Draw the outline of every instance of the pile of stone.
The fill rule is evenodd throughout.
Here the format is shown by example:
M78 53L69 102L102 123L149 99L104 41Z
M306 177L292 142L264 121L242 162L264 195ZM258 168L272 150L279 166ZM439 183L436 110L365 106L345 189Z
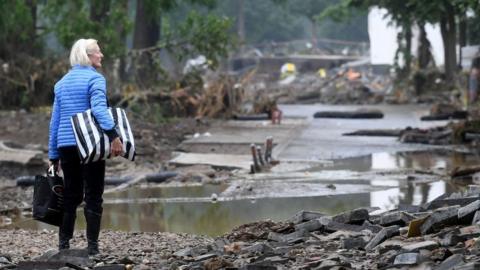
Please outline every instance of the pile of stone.
M471 186L466 194L443 195L424 205L414 206L401 206L394 210L381 212L377 209L361 208L331 216L316 212L301 211L286 222L260 222L243 226L203 248L189 248L177 251L171 259L171 264L183 269L411 269L455 269L459 270L480 269L480 186Z

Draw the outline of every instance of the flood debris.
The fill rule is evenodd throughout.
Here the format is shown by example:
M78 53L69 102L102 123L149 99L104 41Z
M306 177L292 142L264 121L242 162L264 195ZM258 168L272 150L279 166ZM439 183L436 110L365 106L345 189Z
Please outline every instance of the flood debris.
M335 269L392 269L404 267L416 267L420 269L478 269L480 258L478 251L478 244L480 237L480 224L475 223L475 216L480 207L480 186L472 186L465 193L445 194L428 203L410 207L404 207L387 211L377 211L379 208L358 208L331 216L319 212L303 210L284 221L278 222L267 220L241 225L225 235L213 239L205 238L196 240L195 244L186 236L163 233L126 233L106 231L103 235L103 247L109 252L90 258L79 258L63 257L55 262L52 251L35 251L42 256L27 259L23 256L2 255L5 247L0 244L0 265L20 269L26 265L46 265L61 262L93 269L128 269L126 265L130 265L135 269ZM33 237L51 237L56 232L22 231L8 231L26 238L30 234L37 234ZM85 240L78 236L81 245ZM126 243L136 243L133 247Z
M420 211L407 212L396 209L379 214L367 208L356 209L331 216L316 212L306 211L299 212L286 221L277 223L270 221L247 224L235 229L230 233L216 239L215 242L222 244L204 250L203 255L216 254L215 260L229 262L229 269L388 269L398 267L420 267L417 269L477 269L480 259L475 243L480 235L480 224L471 225L474 214L480 206L478 198L480 193L467 192L463 194L444 195L434 200L439 203L418 205ZM196 261L194 256L184 256L175 259L189 269L201 269L207 262ZM455 205L449 206L448 200L458 199ZM413 226L419 229L418 234L412 235ZM467 203L474 199L474 203Z
M423 116L421 118L422 121L449 120L454 119L466 119L469 115L468 111L464 110L463 110L454 104L441 103L439 104L433 104L430 110L429 115Z
M266 138L264 148L265 146L265 152L262 151L262 147L254 144L254 143L250 145L251 154L253 163L251 164L250 171L251 174L268 171L273 166L278 164L278 161L272 158L273 142L273 137L270 136Z
M400 137L404 131L404 129L376 129L374 130L359 130L342 134L342 136L372 136L391 137Z
M359 109L360 110L352 111L325 111L317 112L312 116L315 118L336 118L357 119L379 119L383 118L384 114L379 110L375 110Z
M382 129L362 130L341 134L344 136L375 136L398 137L399 141L406 143L414 143L436 145L468 144L473 145L478 145L480 142L480 120L464 120L466 121L450 122L444 126L440 126L429 128L417 128L407 127L404 129Z

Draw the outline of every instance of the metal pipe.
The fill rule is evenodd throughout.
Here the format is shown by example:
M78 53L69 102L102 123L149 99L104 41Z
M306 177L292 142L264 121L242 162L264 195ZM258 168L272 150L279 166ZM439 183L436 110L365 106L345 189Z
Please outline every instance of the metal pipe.
M265 166L265 162L264 159L262 155L262 151L261 146L256 146L256 149L259 162L261 166Z
M257 153L255 144L251 144L251 152L254 166L257 171L261 170L260 169L260 167L258 163Z

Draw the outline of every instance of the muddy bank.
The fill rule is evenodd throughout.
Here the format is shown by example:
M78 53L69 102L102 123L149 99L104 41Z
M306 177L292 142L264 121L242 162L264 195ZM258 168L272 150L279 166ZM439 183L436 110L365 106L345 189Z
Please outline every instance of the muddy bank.
M11 161L4 157L0 160L0 212L2 219L15 217L17 212L31 208L33 188L16 187L15 179L20 176L40 174L44 173L48 160L48 133L50 117L50 113L44 109L33 112L21 111L0 111L0 140L6 147L20 151L40 153L39 160L35 159L35 162L27 161L23 163L16 161ZM136 142L138 156L134 163L119 158L107 161L107 176L129 176L148 173L153 173L167 169L167 161L171 158L171 154L176 148L178 144L184 140L186 136L200 132L204 132L208 129L209 123L191 118L177 118L165 123L151 123L137 118L133 115L131 120ZM188 181L194 176L186 173L171 180L177 181ZM0 227L10 222L2 220Z

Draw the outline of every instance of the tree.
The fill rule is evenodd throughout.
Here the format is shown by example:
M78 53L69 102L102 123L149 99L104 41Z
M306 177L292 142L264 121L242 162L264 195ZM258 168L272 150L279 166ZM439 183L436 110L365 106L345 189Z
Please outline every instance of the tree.
M394 23L401 27L403 37L406 41L405 49L399 46L399 49L404 50L405 62L409 64L410 58L409 53L411 50L409 40L411 37L411 27L416 23L423 26L426 22L434 24L440 23L441 32L444 45L444 54L445 62L444 67L447 80L450 81L454 78L457 70L456 52L455 50L457 42L457 26L456 21L465 15L466 11L470 9L476 10L479 4L476 0L437 0L433 1L411 0L400 1L392 0L343 0L341 3L323 13L324 17L333 14L342 14L341 9L361 8L364 9L373 6L378 6L386 9Z
M305 0L301 1L293 1L289 2L289 9L296 13L296 14L300 14L306 17L310 25L311 40L315 51L318 47L317 40L317 35L318 31L317 26L318 22L317 19L318 15L322 13L328 6L334 4L336 1L328 0Z
M33 0L25 0L23 1L0 1L0 59L7 60L11 59L16 55L24 53L28 54L32 54L36 52L39 45L36 38L36 17L37 3Z
M48 19L46 26L46 30L55 33L60 42L65 48L69 48L78 38L96 38L102 46L102 50L111 58L124 54L126 50L125 43L126 34L131 28L132 24L128 17L127 0L100 0L84 1L80 0L64 1L51 0L45 2L45 6L42 11Z

